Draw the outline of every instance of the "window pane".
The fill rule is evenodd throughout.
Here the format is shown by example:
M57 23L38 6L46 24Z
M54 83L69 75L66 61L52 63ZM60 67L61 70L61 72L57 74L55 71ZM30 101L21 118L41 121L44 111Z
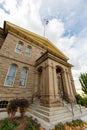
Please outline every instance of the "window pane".
M8 73L5 83L5 85L12 85L15 77L16 72L16 68L18 68L14 65L11 65L11 66Z
M19 83L20 86L25 86L26 79L27 73L27 69L25 68L23 68L21 73L21 77Z
M21 53L23 44L21 42L19 43L18 44L16 48L16 52L18 53Z
M26 56L30 56L31 47L27 47L29 48L26 48Z

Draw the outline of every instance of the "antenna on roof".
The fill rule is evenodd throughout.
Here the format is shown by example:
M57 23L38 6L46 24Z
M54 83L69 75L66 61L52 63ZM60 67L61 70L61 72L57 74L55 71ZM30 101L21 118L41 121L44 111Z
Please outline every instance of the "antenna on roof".
M44 31L44 38L45 36L45 28L46 26L49 22L49 20L45 18L46 19L43 19Z

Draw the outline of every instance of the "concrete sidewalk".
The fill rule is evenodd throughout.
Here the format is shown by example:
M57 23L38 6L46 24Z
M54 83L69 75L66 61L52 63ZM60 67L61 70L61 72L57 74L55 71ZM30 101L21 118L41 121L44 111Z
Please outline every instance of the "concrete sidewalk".
M0 112L0 120L2 120L8 117L8 116L7 112ZM16 116L20 116L20 113L18 112L17 111Z

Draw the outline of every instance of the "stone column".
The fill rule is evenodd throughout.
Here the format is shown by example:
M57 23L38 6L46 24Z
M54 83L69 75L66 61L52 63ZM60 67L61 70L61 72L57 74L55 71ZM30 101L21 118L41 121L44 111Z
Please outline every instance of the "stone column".
M60 100L58 96L58 89L56 79L56 71L52 64L48 63L46 65L45 63L45 68L43 70L43 94L41 96L41 105L48 107L60 106Z
M38 90L38 71L36 69L34 72L34 80L33 84L32 97L32 101L30 102L33 102L35 98L36 93Z
M58 101L59 103L61 99L60 98L58 87L57 80L56 67L54 65L53 70L53 80L54 92L54 97L58 99Z
M75 87L74 82L71 71L71 68L69 68L69 73L71 81L72 87L72 88L74 95L76 95L76 91Z
M76 93L74 83L72 77L71 70L69 68L68 76L70 87L72 97L71 101L72 99L72 102L76 103L76 101L75 97Z
M70 91L70 87L69 83L67 70L65 70L64 72L65 82L66 87L65 85L66 88L65 95L66 100L70 102L71 92Z
M46 96L47 96L46 91L47 87L46 89L46 77L47 79L46 75L47 77L46 70L46 69L43 65L42 70L42 81L41 92L40 105L46 106L46 101L47 103L46 99L47 101Z
M66 79L67 87L66 85L67 89L67 95L68 97L67 98L69 102L75 102L75 99L73 94L72 85L70 80L70 76L68 71L66 71L65 76L66 74Z
M63 95L64 93L63 98L67 100L68 95L68 91L69 91L67 87L68 85L66 81L67 80L66 73L63 69L62 73L62 77L63 83L64 92Z

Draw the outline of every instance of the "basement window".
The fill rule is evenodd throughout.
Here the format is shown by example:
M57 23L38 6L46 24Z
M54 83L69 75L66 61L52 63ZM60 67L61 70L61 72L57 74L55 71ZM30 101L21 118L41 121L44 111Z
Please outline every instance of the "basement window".
M0 108L7 108L8 102L9 101L0 101Z

